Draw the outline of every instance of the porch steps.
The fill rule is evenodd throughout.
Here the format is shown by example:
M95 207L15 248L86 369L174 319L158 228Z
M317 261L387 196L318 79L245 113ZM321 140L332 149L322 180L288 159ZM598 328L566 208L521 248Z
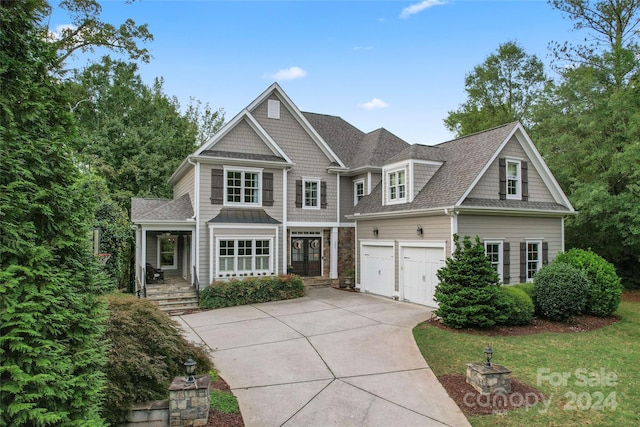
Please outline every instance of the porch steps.
M332 286L332 282L331 278L318 276L316 277L302 277L304 288L307 289L317 288L330 287Z
M171 315L178 314L190 310L198 309L198 300L196 292L187 282L179 284L174 283L168 284L161 284L147 285L147 299L155 302L161 310Z

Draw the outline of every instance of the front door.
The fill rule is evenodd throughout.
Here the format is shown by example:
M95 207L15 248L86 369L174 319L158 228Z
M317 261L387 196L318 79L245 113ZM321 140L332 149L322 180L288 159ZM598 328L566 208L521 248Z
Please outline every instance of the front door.
M291 240L291 261L293 268L293 273L302 276L321 276L321 236L315 237L293 237Z

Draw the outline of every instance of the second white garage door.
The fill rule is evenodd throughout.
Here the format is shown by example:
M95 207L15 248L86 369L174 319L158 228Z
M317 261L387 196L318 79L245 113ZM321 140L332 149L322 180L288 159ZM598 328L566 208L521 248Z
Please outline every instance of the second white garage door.
M375 245L363 244L361 248L361 272L360 285L364 291L385 296L393 296L394 292L394 276L393 243L389 245Z
M401 287L403 291L403 299L420 304L436 307L437 305L434 299L435 289L438 283L437 272L444 264L444 252L443 248L426 247L415 247L408 246L400 248L402 269L401 280Z

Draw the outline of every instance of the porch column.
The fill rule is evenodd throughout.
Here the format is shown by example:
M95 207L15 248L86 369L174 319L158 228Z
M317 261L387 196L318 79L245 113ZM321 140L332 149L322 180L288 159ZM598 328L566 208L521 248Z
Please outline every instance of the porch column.
M140 263L137 267L140 271L142 273L142 269L146 267L146 249L147 231L144 226L142 226L141 233L141 243L140 247L141 255L139 259ZM146 285L146 277L142 274L141 283Z
M330 279L338 279L338 227L332 227L331 232L330 257Z
M141 277L140 261L141 259L141 227L137 226L135 230L135 261L136 259L135 266L135 278L136 282L142 280ZM136 285L137 287L137 282Z

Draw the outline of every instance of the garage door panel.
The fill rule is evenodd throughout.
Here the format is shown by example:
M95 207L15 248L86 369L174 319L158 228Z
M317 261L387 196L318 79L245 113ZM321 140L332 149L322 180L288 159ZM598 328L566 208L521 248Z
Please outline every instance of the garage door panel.
M444 264L444 252L442 248L417 247L402 247L402 281L403 297L405 300L430 306L438 306L434 300L435 289L438 283L437 272Z
M361 274L361 287L366 292L387 296L392 296L394 291L394 284L393 286L394 274L393 247L387 246L382 246L364 245L362 251Z

